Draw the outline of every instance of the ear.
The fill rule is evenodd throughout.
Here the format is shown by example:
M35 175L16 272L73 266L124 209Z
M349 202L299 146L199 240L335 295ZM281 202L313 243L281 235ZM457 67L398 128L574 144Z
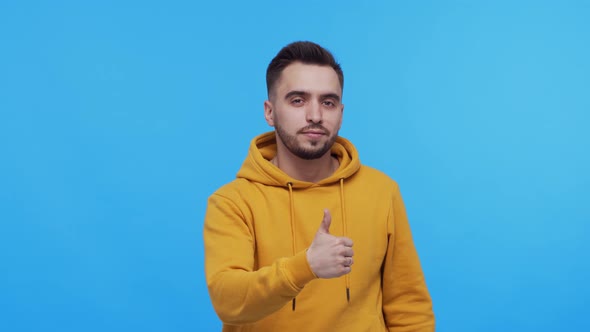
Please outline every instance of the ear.
M344 104L341 104L341 115L338 127L339 131L340 129L342 124L343 116L344 108Z
M264 103L264 116L266 121L268 125L274 127L274 111L272 103L268 100L267 99Z

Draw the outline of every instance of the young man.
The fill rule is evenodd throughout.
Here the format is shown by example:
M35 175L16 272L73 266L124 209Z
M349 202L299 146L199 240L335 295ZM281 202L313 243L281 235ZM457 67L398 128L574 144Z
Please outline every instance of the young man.
M344 108L342 103L343 73L330 52L312 42L295 42L284 47L270 63L267 70L268 100L264 102L264 118L275 130L252 139L248 155L234 181L220 188L209 199L204 228L206 276L213 306L224 324L223 331L352 331L434 331L434 318L431 301L413 242L398 185L383 173L361 164L356 150L350 142L338 136Z

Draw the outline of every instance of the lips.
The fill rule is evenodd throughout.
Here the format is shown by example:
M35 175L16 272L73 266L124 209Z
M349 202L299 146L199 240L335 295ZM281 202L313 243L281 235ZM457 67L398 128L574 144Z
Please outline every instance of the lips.
M322 131L304 131L301 133L305 134L320 135L325 135L326 133Z
M313 140L317 140L325 136L325 133L320 131L305 131L301 133L309 139Z
M328 130L318 125L312 125L301 129L301 130L298 132L302 134L321 135L328 135Z
M325 128L322 126L318 124L313 124L308 126L301 129L298 133L304 135L309 138L316 139L320 138L323 136L327 136L329 135L329 131Z

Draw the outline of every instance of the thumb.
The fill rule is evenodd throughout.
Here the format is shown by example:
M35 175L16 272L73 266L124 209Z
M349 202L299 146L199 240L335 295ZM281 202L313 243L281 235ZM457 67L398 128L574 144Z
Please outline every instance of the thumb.
M331 215L328 209L324 209L324 216L319 229L318 231L324 233L329 234L329 230L331 223Z

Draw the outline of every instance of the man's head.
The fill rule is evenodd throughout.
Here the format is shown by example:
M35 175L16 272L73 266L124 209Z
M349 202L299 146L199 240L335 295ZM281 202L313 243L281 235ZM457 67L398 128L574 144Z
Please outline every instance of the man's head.
M318 45L310 42L295 42L284 47L271 62L267 70L267 79L268 99L264 104L266 122L275 128L277 135L277 144L279 149L285 148L294 155L303 159L317 159L328 153L337 137L341 125L343 108L342 99L343 75L342 70L330 52Z

